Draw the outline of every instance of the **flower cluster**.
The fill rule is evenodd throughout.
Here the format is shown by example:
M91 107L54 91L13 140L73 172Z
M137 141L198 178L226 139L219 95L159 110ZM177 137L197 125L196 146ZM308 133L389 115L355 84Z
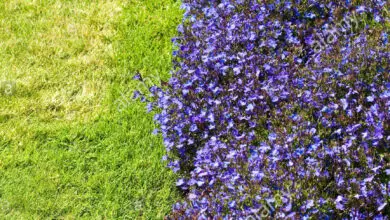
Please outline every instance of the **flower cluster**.
M166 148L169 167L180 175L177 186L186 193L186 200L174 205L172 218L220 219L240 219L257 214L265 204L274 204L270 218L370 218L385 219L390 213L390 99L390 46L388 39L389 16L386 11L390 2L385 0L362 1L264 0L188 0L183 3L185 17L178 29L180 34L174 41L177 46L172 77L166 88L152 87L150 92L154 98L148 105L150 109L158 109L155 119L159 124ZM341 33L318 52L315 45L319 36L323 36L329 26ZM361 19L352 31L348 25L336 25L346 17ZM289 192L288 198L279 194Z

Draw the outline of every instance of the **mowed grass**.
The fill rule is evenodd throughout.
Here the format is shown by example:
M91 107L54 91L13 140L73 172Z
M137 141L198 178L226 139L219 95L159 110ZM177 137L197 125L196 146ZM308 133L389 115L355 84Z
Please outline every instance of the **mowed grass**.
M115 218L136 219L162 219L170 210L172 205L179 197L175 189L175 177L161 161L164 151L161 138L151 134L154 128L153 116L146 113L144 104L130 99L132 89L144 89L141 84L130 80L138 70L144 77L168 79L171 67L172 37L176 35L176 28L181 20L180 2L171 0L8 0L0 2L0 82L13 82L15 86L12 95L0 91L0 219L111 219Z

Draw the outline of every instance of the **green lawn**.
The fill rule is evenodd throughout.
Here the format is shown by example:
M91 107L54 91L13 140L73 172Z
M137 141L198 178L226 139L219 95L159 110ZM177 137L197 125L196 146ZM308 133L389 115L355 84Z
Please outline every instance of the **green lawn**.
M138 219L162 219L170 210L172 205L179 197L175 189L175 177L161 161L164 151L161 138L150 133L154 130L153 116L146 113L144 104L129 99L133 90L144 86L130 79L138 71L146 78L168 78L171 65L172 37L176 35L176 27L181 20L180 2L171 0L7 0L0 3L0 81L1 85L0 100L0 219L80 219L111 219L115 218ZM11 93L5 89L7 85L12 85Z

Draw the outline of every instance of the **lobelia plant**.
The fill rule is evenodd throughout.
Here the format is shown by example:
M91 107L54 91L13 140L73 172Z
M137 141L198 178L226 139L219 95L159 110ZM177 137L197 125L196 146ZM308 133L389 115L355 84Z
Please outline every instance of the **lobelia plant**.
M188 0L183 3L185 14L183 22L179 27L179 36L173 40L179 49L174 52L175 59L172 77L165 87L152 86L148 104L149 110L156 109L155 121L159 124L167 153L168 166L180 175L176 185L185 192L185 200L175 204L169 218L186 219L243 219L256 216L265 205L273 204L269 218L364 218L387 219L390 214L390 58L388 1L326 1L250 0Z

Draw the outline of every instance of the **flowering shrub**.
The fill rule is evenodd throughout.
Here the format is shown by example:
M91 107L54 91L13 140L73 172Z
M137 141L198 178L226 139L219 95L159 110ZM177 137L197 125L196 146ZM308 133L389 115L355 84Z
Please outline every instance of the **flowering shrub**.
M389 15L386 10L389 6L389 1L324 1L252 0L184 0L185 18L179 29L180 36L173 40L178 47L173 74L166 88L151 87L153 99L148 106L159 110L154 119L159 123L166 148L169 167L181 176L176 185L186 193L186 200L174 205L172 218L235 219L258 215L260 210L266 206L270 209L269 217L284 218L387 218L390 213L390 166L390 46L388 42Z

